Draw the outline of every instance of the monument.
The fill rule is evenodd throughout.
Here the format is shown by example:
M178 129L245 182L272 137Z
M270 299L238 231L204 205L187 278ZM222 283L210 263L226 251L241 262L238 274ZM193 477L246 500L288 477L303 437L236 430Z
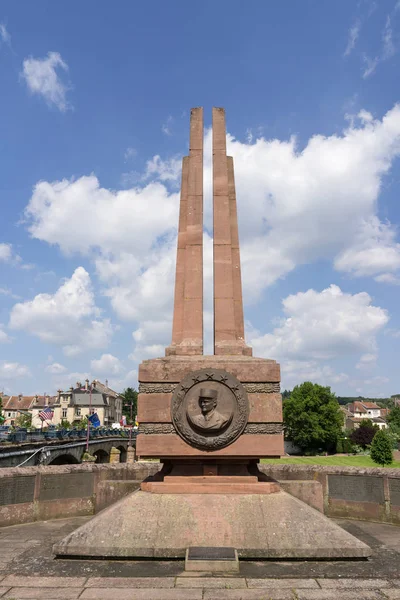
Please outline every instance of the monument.
M189 156L183 158L175 289L172 340L164 358L146 360L139 366L139 387L138 410L139 432L136 454L144 458L160 458L165 466L161 476L178 474L213 477L202 482L217 485L219 476L252 475L248 482L259 481L253 477L260 457L280 457L283 453L282 412L279 365L273 360L252 357L252 350L245 342L239 241L233 158L227 156L225 114L223 108L212 108L213 192L214 349L214 355L203 356L203 108L196 108L191 111ZM144 484L143 489L152 490L152 485ZM179 481L185 486L190 480Z
M220 108L212 108L213 139L214 355L203 355L203 108L191 110L189 155L183 158L172 339L164 357L142 361L139 370L139 378L137 455L141 458L161 459L162 467L157 475L143 482L140 490L112 505L60 542L54 549L57 556L114 557L184 557L188 547L227 547L236 549L240 557L275 558L324 558L365 557L370 555L370 549L312 507L280 489L279 482L272 480L259 470L258 463L262 457L278 458L284 453L279 363L271 359L252 357L252 350L245 342L239 241L233 159L226 154L225 111Z

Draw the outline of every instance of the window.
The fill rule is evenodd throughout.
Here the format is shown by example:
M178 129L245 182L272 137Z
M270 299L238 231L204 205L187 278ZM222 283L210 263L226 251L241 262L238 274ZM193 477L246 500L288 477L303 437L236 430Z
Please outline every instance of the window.
M79 407L77 407L75 411L75 412L77 416L81 416L81 408Z
M67 416L67 410L68 409L64 408L62 410L62 418L66 418Z
M11 412L8 412L8 417L11 417Z
M95 409L94 408L90 408L89 412L91 416L92 415L95 413Z

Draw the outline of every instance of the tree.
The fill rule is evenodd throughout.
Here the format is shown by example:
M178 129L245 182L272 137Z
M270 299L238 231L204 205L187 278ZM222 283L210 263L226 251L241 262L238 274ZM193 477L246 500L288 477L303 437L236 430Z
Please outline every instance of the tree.
M308 382L304 383L295 387L288 398L283 402L283 418L286 437L291 440L301 448L303 452L315 452L319 450L335 450L337 441L340 436L344 417L336 398L329 388Z
M377 432L378 428L370 419L363 419L361 422L359 427L351 432L350 438L353 443L360 446L364 449L368 446L370 446L374 437Z
M394 406L388 415L387 419L390 428L393 433L400 434L400 406Z
M0 395L0 425L5 422L5 417L3 415L2 410L3 412L2 402L2 398Z
M87 430L88 424L88 420L87 416L85 416L75 424L76 429L79 430Z
M32 425L32 415L30 414L21 413L16 419L14 424L18 427L25 428L30 428Z
M371 448L371 457L374 462L382 466L388 465L392 463L393 459L392 448L392 444L390 439L387 433L384 429L380 429L382 430L377 431L372 441Z
M134 388L128 387L123 391L121 395L123 399L122 408L122 414L126 416L127 420L127 424L131 425L135 425L135 418L137 414L137 404L138 392Z

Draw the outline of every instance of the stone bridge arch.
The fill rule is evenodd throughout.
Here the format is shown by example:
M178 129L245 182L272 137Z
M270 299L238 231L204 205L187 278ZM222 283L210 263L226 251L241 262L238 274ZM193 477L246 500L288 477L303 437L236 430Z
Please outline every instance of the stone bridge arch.
M44 465L71 464L81 463L83 455L86 450L86 444L84 443L71 447L60 447L52 449L50 445L44 452L44 455L41 457L40 464ZM105 439L94 442L92 440L89 445L89 450L90 454L98 456L100 460L95 461L101 463L108 463L111 450L113 446L118 448L121 452L121 462L126 462L126 457L128 444L128 440L120 439L112 439L110 440Z

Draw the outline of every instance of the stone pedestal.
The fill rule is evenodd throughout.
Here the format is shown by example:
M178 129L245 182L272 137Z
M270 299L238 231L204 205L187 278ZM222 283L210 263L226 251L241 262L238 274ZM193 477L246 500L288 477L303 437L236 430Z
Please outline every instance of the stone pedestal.
M363 558L370 556L370 548L317 511L282 491L271 494L156 494L141 491L135 492L106 509L54 546L55 554L62 557L73 556L112 558L184 558L187 549L194 546L207 547L231 547L236 549L240 558L332 559Z
M216 461L220 462L229 459L258 459L262 457L279 457L284 454L282 423L282 406L280 390L280 371L279 364L272 360L242 356L171 356L143 361L139 368L139 386L138 409L139 432L136 449L139 458L159 458L164 461L174 459L200 459L207 462ZM171 405L173 395L183 379L189 374L204 369L208 371L222 370L235 376L242 385L247 395L249 407L248 419L242 434L233 443L214 451L200 449L188 443L177 434L172 418Z

